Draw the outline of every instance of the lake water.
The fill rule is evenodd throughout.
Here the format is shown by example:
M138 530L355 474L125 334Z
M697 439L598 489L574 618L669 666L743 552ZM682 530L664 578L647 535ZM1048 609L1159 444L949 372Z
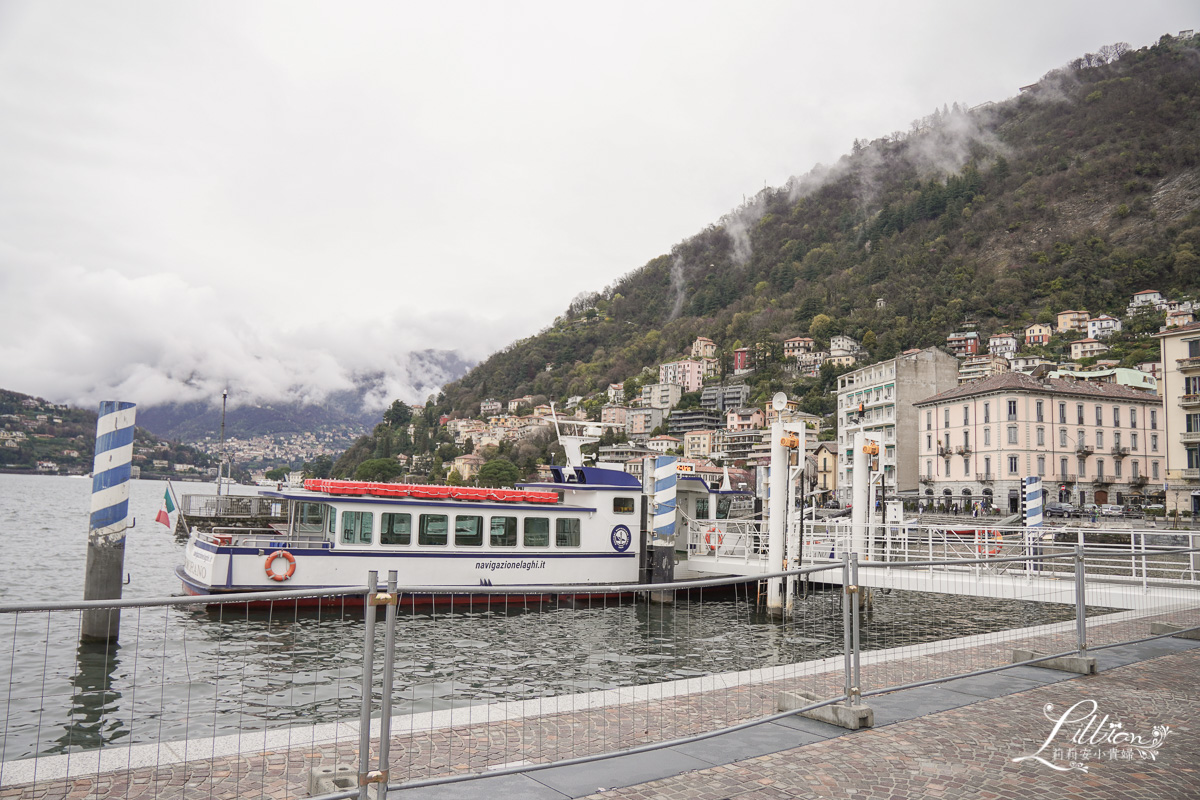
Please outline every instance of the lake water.
M363 626L361 609L255 611L158 607L123 611L119 645L79 645L79 612L0 614L0 700L5 711L0 761L102 746L179 739L358 717ZM713 597L711 593L669 607L628 602L580 608L511 608L402 611L397 642L395 714L616 687L822 658L842 652L841 613L835 592L818 592L798 603L796 615L782 624L768 619L744 596ZM91 482L80 478L0 475L0 604L82 599ZM863 627L863 647L873 649L1071 619L1071 606L897 592L879 596ZM154 520L166 485L160 481L132 481L131 510L137 521L126 541L126 598L154 598L182 594L174 569L183 559L183 542ZM177 494L214 493L215 485L175 484Z

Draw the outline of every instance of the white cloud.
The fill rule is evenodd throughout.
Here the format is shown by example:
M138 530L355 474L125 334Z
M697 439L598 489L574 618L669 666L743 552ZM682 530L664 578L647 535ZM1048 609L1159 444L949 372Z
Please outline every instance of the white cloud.
M1195 23L1191 2L974 5L862 2L829 7L795 3L612 3L589 7L549 2L429 4L269 2L225 5L146 2L6 3L0 11L0 386L82 404L120 393L142 404L213 393L228 382L264 398L324 395L362 374L383 373L381 392L421 400L424 384L441 377L413 375L410 352L443 347L477 359L543 327L581 291L598 289L711 223L763 188L837 160L855 138L881 137L946 103L998 100L1083 52L1117 40L1140 45Z

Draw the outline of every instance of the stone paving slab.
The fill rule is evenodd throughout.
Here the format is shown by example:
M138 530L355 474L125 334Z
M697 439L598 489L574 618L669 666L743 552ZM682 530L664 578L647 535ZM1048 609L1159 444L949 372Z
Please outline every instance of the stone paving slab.
M1195 800L1200 794L1200 650L1190 649L1071 679L873 729L859 731L800 747L644 784L587 796L595 800L660 800L858 797L869 798L979 797L984 798L1144 798L1156 800ZM1040 754L1059 769L1031 760L1013 760L1039 751L1053 731L1054 723L1043 714L1047 704L1060 714L1080 702L1095 701L1098 716L1120 721L1124 731L1148 736L1157 724L1170 728L1154 758L1125 757L1125 749L1110 742L1076 747L1076 760L1086 771L1070 769L1070 735L1081 730L1082 724L1068 725ZM1084 731L1083 742L1095 735Z

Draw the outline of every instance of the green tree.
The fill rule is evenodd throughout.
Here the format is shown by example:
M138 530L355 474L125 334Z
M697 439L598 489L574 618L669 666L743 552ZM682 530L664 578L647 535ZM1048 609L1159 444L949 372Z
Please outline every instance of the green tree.
M290 472L290 468L285 466L272 469L265 472L264 477L270 481L279 481L286 480Z
M515 464L505 458L496 458L482 465L478 474L478 481L481 486L497 487L514 485L522 479L520 472Z
M396 428L407 425L412 418L412 411L410 407L402 401L397 398L385 412L383 416L384 421L392 428Z
M354 473L354 479L361 481L376 481L387 482L403 473L403 469L399 463L393 459L384 458L370 459L359 464Z

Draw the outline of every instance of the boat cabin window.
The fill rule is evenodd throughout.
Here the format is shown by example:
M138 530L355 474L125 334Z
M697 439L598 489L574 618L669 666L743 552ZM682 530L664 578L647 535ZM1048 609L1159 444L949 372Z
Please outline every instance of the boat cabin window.
M696 497L694 503L694 519L708 519L709 507L709 499L706 495L705 497Z
M633 514L635 510L635 506L634 499L630 497L617 497L613 499L613 512L616 514Z
M556 546L563 547L580 547L580 520L577 518L560 518L556 520Z
M418 544L424 546L445 546L448 541L448 519L447 515L429 514L422 514L419 521Z
M295 520L296 533L321 534L325 528L325 513L329 506L321 503L303 502L297 504Z
M731 499L727 497L719 497L717 503L717 519L728 519L731 503Z
M411 541L411 515L407 513L382 513L381 518L381 527L380 544L385 545L409 545Z
M344 511L342 515L342 543L351 544L370 544L372 540L373 512L365 511Z
M494 547L515 547L517 543L517 517L493 516L490 521L490 544Z
M482 546L483 540L483 517L471 515L456 515L455 534L454 542L456 546Z
M523 544L527 547L549 547L549 519L544 517L527 517L524 521L524 531Z

